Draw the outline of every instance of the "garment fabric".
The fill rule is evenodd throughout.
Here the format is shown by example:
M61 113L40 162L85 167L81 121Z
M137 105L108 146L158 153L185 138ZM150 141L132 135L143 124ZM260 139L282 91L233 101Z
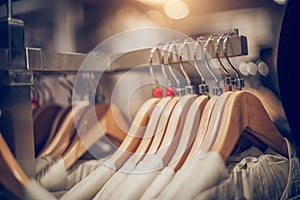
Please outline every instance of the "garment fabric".
M172 179L174 177L175 173L175 172L172 168L168 167L165 167L159 174L146 190L143 194L140 199L142 200L153 199L159 195L160 193Z
M130 162L127 161L118 171L114 174L113 175L105 184L93 199L95 200L100 199L109 199L113 192L114 192L119 189L119 185L124 181L125 181L128 175L128 174L132 172L136 166L134 163Z
M226 166L217 152L210 152L204 156L198 152L190 161L188 165L180 169L176 174L172 180L155 199L284 199L299 198L300 178L300 170L299 159L296 152L296 147L287 140L289 158L282 156L269 148L265 152L261 152L259 156L254 155L258 153L258 149L253 150L253 148L239 155L230 157L227 161Z
M36 173L37 177L38 175L39 174L40 174L42 170L49 166L54 164L54 161L50 155L44 155L46 156L39 157L35 159Z
M77 200L92 199L100 190L103 186L108 180L116 171L116 167L114 163L107 159L96 169L86 177L83 179L63 195L62 195L60 199L65 200Z
M162 161L157 155L153 154L150 154L142 160L133 171L132 173L128 174L128 175L124 181L119 185L118 189L114 191L111 195L109 199L120 199L124 200L126 199L130 200L135 199L139 199L145 191L158 175L163 168L163 166L164 166Z
M230 176L219 184L209 189L198 194L195 198L198 199L214 199L223 196L227 199L296 199L300 199L300 175L299 150L292 144L287 141L288 147L288 158L285 158L269 148L266 152L257 159L253 158L245 158L232 169ZM238 190L231 186L240 184L240 186Z
M47 189L51 192L59 192L62 194L73 187L73 186L79 182L87 176L102 164L101 161L93 159L89 160L79 160L74 163L68 171L66 168L64 162L62 158L60 158L54 161L48 157L43 157L39 162L36 168L40 171L37 173L35 178ZM106 158L102 159L105 160ZM51 161L53 162L48 162Z
M184 168L182 168L176 172L175 176L158 197L158 199L190 199L198 193L202 191L208 187L212 187L221 178L225 178L226 174L226 167L224 162L219 154L215 152L210 152L204 155L200 154L195 154Z
M57 198L50 193L42 186L35 180L33 179L31 179L29 183L25 186L24 191L23 189L22 199L27 200L38 200L42 199L53 200L57 200Z
M142 199L153 199L158 197L158 196L162 191L171 181L175 175L175 171L173 169L169 167L165 167L152 183L147 189L141 198ZM253 146L254 147L252 147L245 151L241 150L237 150L235 151L236 153L241 152L240 154L234 154L227 159L228 160L227 165L226 164L227 169L232 168L237 163L242 160L242 158L250 156L254 156L256 157L263 154L262 153L258 148L257 148ZM183 169L189 166L191 161L189 161L191 160L187 161L183 164L182 169Z

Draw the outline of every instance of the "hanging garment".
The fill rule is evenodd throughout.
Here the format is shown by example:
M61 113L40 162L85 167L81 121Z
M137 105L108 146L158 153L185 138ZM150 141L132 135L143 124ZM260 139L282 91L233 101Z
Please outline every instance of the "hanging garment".
M105 184L93 199L109 199L112 194L113 193L117 190L119 189L119 185L124 181L125 181L127 177L136 167L137 166L133 163L129 161L128 161L114 174L113 175Z
M258 158L245 158L232 169L229 176L218 184L198 194L195 198L198 199L216 199L223 197L226 199L296 199L300 198L300 192L299 188L300 184L299 177L299 169L300 165L299 158L295 157L300 154L296 152L296 147L289 143L289 158L287 159L279 155L270 148L262 155Z
M94 160L96 159L88 160L78 160L68 171L65 166L64 160L60 158L56 160L49 163L50 160L48 156L44 156L44 159L39 159L41 163L39 166L40 168L43 163L44 166L47 162L48 164L37 173L35 178L47 189L51 192L65 192L70 189L79 182L86 177L101 165L103 161L109 157L106 157L100 160Z
M51 192L55 197L59 198L72 188L72 187L78 183L83 179L86 177L101 165L101 161L93 159L94 160L80 160L75 163L74 164L67 172L67 177L66 181L67 181L65 185L66 187L63 189L52 192Z
M31 179L29 183L26 186L23 191L23 195L22 199L27 200L34 200L43 199L52 200L56 200L58 199L53 196L43 187L36 181L32 179Z
M169 167L165 167L164 169L157 177L147 189L144 193L141 199L152 199L157 197L161 192L168 184L172 180L175 175L175 171L171 168ZM227 164L226 166L229 171L230 166L232 166L232 167L237 163L243 158L251 156L252 157L257 157L263 154L262 153L258 148L257 148L253 146L249 149L245 151L244 151L240 154L238 154L238 151L235 151L233 155L229 157L226 163Z
M285 158L274 151L269 149L258 157L246 156L230 170L232 166L227 169L224 163L218 154L214 152L210 152L205 155L194 156L187 165L183 166L176 174L172 180L163 190L157 198L158 199L231 199L280 199L281 195L284 195L286 200L290 196L294 196L300 194L299 188L300 184L299 179L299 160L296 156L295 147L287 141L289 149L289 158ZM243 155L253 151L253 149L251 149Z
M128 173L128 174L125 178L111 194L107 196L101 196L101 194L97 194L95 198L93 199L107 199L105 198L112 199L132 199L136 197L137 196L141 196L141 193L146 190L147 186L148 187L163 168L163 162L157 155L153 154L140 162L132 172Z
M98 191L99 193L99 188L102 188L103 186L112 175L116 172L116 168L114 164L115 163L110 162L110 159L108 159L104 162L102 162L102 164L85 178L78 183L62 196L60 199L65 200L76 200L76 199L80 200L87 199L92 199Z

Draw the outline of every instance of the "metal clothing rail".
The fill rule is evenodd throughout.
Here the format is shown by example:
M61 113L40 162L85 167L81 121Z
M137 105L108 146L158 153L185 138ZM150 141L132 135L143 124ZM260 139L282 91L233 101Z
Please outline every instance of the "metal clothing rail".
M118 71L129 70L137 66L146 65L150 54L151 48L138 50L118 55L112 55L118 59L112 60L108 66L97 66L97 63L101 63L102 56L100 56L81 53L71 53L52 52L44 51L40 48L36 48L26 47L26 66L27 70L34 71L61 72L75 72L79 70L83 61L88 57L89 63L93 63L95 64L84 68L84 70L89 71L102 71L111 72ZM231 57L247 55L248 54L247 43L247 38L243 36L236 35L228 39L228 56ZM8 49L0 49L0 58L2 62L0 64L0 69L8 64ZM216 58L214 51L215 51L214 40L208 45L207 50L208 58ZM222 49L219 49L219 56L224 57ZM179 60L174 59L173 62L175 63L179 63Z

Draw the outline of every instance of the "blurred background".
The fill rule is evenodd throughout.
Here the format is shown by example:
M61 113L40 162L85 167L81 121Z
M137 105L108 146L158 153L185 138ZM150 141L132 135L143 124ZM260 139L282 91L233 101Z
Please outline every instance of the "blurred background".
M248 49L249 53L247 60L256 61L260 59L264 60L270 68L268 76L263 81L278 95L276 79L276 54L277 44L281 23L285 8L286 0L24 0L22 1L13 1L13 16L23 20L25 24L25 35L27 46L41 48L42 50L64 52L78 52L85 53L89 52L98 44L109 37L120 32L136 28L147 27L159 27L166 28L181 32L189 36L210 33L217 33L231 30L238 27L241 35L247 36L248 40ZM5 9L2 5L0 12L1 17L5 16Z
M36 47L40 47L45 50L80 52L89 52L99 43L105 39L115 34L126 30L143 27L158 27L167 28L185 33L190 36L199 34L226 31L236 28L240 28L240 34L247 35L249 42L249 48L251 56L257 56L260 48L272 48L276 43L276 39L280 28L286 2L287 1L281 0L172 0L61 0L25 0L21 1L13 1L13 17L20 18L25 22L26 34L26 39L28 46ZM2 6L1 14L5 16L5 11Z
M279 97L276 62L277 62L277 48L281 24L284 15L286 0L21 0L13 1L13 17L24 20L25 26L25 36L26 46L40 48L45 51L70 52L88 53L100 43L115 34L128 30L145 27L157 27L171 29L192 36L204 34L226 32L238 27L240 35L245 35L248 40L248 55L238 59L239 69L251 87L258 85L263 85L270 89ZM0 6L0 17L6 17L5 6ZM112 85L107 93L111 93L115 83L110 83L108 78L105 85ZM137 83L131 78L129 85ZM129 91L126 89L120 89L125 93Z

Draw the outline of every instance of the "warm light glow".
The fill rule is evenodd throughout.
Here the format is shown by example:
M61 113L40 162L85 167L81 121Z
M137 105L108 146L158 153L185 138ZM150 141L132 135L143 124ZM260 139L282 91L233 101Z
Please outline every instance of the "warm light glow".
M165 3L164 7L164 11L167 16L172 19L182 19L188 16L190 12L190 11L187 5L181 0L169 0Z
M275 0L273 1L280 5L285 5L287 1L288 0Z
M184 1L180 0L136 0L138 1L151 6L164 6L164 11L167 16L172 19L182 19L189 15L190 11L187 5Z
M168 0L136 0L138 1L148 5L162 5Z
M164 8L165 14L172 19L182 19L189 15L190 11L188 7L183 1L179 0L170 0L165 3Z

